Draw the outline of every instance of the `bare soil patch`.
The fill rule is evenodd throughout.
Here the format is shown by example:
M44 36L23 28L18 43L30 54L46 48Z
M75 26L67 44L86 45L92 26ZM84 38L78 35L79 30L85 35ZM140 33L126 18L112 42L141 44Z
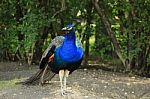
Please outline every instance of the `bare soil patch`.
M6 88L4 85L4 88L0 88L0 99L150 99L150 80L149 78L137 77L134 76L130 77L129 76L125 74L117 73L106 71L104 71L100 69L78 69L70 75L67 81L67 85L68 93L65 97L61 96L60 91L60 85L58 75L55 76L49 83L44 85L45 86L36 85L32 85L28 86L24 85L18 85L10 86L8 84ZM15 80L13 79L17 79L16 81L22 80L28 78L38 70L38 66L33 66L29 67L26 65L18 63L13 62L9 62L5 63L1 62L0 65L0 87L2 84L6 85L1 82L7 82Z

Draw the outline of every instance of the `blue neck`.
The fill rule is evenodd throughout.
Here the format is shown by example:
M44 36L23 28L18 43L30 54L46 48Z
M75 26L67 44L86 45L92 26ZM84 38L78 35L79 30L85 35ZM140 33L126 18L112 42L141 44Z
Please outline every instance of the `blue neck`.
M65 41L74 41L74 43L76 39L75 30L73 30L71 31L65 35Z
M72 30L72 32L71 30L69 34L68 32L65 36L65 38L63 43L60 49L61 51L60 52L60 56L63 58L61 59L68 60L69 60L76 56L77 52L77 48L75 43L76 41L76 39L75 30Z
M71 31L65 35L65 37L64 42L62 46L62 50L66 50L69 49L67 50L72 49L76 48L76 43L75 45L76 39L75 30L73 30Z

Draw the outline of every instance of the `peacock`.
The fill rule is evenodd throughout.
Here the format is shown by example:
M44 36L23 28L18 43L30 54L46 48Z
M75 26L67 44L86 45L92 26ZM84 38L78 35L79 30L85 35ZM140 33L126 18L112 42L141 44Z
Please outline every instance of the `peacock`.
M70 24L66 27L62 28L62 31L65 31L65 35L63 36L56 36L52 41L48 47L43 54L39 65L40 70L33 76L28 79L25 83L28 84L36 81L40 79L40 82L43 83L48 80L50 80L57 74L59 74L60 83L60 87L61 93L63 96L66 92L66 86L67 78L74 70L78 69L83 59L83 56L84 54L81 42L76 37L75 29L75 25L71 24Z

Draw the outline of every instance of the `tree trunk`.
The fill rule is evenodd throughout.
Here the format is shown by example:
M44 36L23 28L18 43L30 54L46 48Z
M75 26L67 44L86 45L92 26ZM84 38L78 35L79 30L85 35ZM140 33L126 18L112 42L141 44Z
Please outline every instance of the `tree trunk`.
M88 65L89 53L89 42L90 34L91 30L90 32L90 26L92 18L91 12L92 14L92 8L93 8L91 0L90 1L88 5L87 3L87 24L86 31L85 35L86 33L85 38L85 42L86 40L85 45L85 55L84 62L84 66Z
M127 32L127 53L126 66L127 66L126 70L129 71L131 70L131 60L133 60L129 58L131 58L130 54L131 48L131 33Z
M16 4L17 2L16 7L16 13L15 18L16 16L17 25L22 24L22 21L19 19L23 18L23 11L21 10L23 10L20 5L20 1L18 0L17 0ZM19 50L22 49L24 49L24 44L22 43L20 43L20 47L16 52L18 53L15 53L14 58L15 56L15 60L19 60L23 58L24 57L22 52L21 54ZM22 32L21 34L21 31L18 31L18 41L21 42L24 40L25 36ZM17 56L18 56L18 57L17 58Z
M88 65L89 52L89 35L87 33L85 40L86 38L85 43L85 55L84 62L84 66ZM88 26L87 25L87 27L88 27Z
M135 67L136 63L136 60L134 56L131 56L131 52L134 48L131 42L132 42L133 36L132 38L133 34L137 31L132 31L132 27L128 27L129 30L131 30L127 32L127 57L128 61L126 70L128 71L132 71L130 70ZM134 8L132 8L131 12L129 14L129 19L128 17L129 24L133 24L134 23L134 19L132 18L134 18L136 13L135 14ZM133 3L134 5L134 1L133 0L129 0L130 4L133 6L134 6ZM139 32L137 35L137 39L139 39ZM139 41L138 43L138 47L141 47L139 45Z
M121 49L117 40L114 34L114 33L111 28L111 25L108 18L104 12L105 12L104 9L101 8L98 3L97 0L92 0L92 2L94 6L97 11L98 15L102 18L102 22L104 23L106 30L111 40L114 47L115 51L122 63L123 63L124 67L126 66L125 61L125 60L122 55L121 50Z

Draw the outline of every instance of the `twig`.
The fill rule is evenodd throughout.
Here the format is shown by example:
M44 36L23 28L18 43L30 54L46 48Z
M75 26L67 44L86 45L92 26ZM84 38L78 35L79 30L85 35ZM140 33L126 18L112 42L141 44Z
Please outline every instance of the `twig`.
M54 15L51 17L53 18L57 15L65 10L66 10L65 1L66 0L62 0L62 7L58 12L57 10L55 14L54 12Z

